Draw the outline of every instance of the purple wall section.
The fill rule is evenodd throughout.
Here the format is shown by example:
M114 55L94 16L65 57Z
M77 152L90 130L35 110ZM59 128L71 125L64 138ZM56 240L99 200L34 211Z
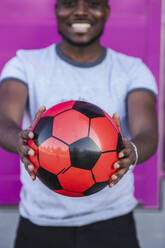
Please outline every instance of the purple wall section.
M161 2L161 0L158 0L111 0L112 12L110 20L108 22L104 35L101 42L107 46L129 55L141 57L154 74L159 83L160 39ZM53 1L39 0L0 0L0 31L1 35L0 40L0 71L8 59L15 55L16 50L21 48L28 49L44 47L54 42L58 42L60 38L57 33L53 10ZM159 174L158 153L144 165L137 166L135 170L135 185L136 187L135 194L139 202L146 208L157 208L159 205ZM18 203L20 186L19 177L19 168L18 157L0 149L1 166L0 164L0 204L14 204Z

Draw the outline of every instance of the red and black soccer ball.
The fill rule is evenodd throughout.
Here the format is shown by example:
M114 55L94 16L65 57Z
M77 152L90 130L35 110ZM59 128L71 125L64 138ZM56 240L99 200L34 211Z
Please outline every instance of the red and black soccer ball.
M113 169L113 165L118 159L118 154L123 145L119 129L108 114L97 106L87 102L79 101L67 101L54 106L43 113L39 120L34 125L32 129L34 133L34 139L28 142L29 146L35 151L35 156L29 158L35 167L35 172L38 177L47 187L56 192L63 195L75 197L87 196L97 192L104 188L108 184L110 177L117 171Z

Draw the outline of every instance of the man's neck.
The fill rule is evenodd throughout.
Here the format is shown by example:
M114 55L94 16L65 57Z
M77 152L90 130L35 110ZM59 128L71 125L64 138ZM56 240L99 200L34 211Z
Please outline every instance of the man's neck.
M104 49L98 42L93 44L91 44L87 46L78 46L67 43L69 42L62 41L60 44L60 48L64 55L68 57L74 61L81 63L87 63L94 62L98 59L99 59L103 52L103 48Z

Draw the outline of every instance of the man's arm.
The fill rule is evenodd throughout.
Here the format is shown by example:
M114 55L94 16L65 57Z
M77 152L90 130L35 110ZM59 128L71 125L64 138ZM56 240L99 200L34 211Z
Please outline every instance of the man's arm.
M138 159L137 163L141 163L144 162L152 156L156 152L158 141L158 127L157 123L156 104L156 100L155 96L151 93L146 91L136 91L129 94L127 100L127 109L128 123L131 135L131 141L136 145L138 153ZM113 175L111 179L110 186L112 186L118 182L129 169L130 165L136 161L136 154L133 146L129 140L125 139L123 140L125 148L119 153L119 161L114 164L114 168L120 170ZM121 130L120 117L116 113L113 117L114 120Z
M21 130L20 125L21 120L27 100L28 96L28 90L26 86L25 85L15 81L8 81L3 83L0 87L0 146L10 152L17 153L18 153L18 134L19 134Z
M28 90L25 85L15 81L7 81L0 86L0 146L6 150L13 153L19 154L21 159L25 166L25 168L34 181L36 177L34 170L34 166L30 162L27 156L33 156L34 152L28 145L28 139L35 137L30 128L25 130L20 129L20 124L27 101L28 97ZM45 107L43 105L38 111L35 117L35 122L41 114L45 111Z
M146 91L136 91L129 95L128 98L127 104L128 108L128 121L132 139L131 139L135 144L137 148L139 157L138 162L139 163L145 162L148 159L156 152L158 141L158 127L157 123L156 102L156 98L153 94Z

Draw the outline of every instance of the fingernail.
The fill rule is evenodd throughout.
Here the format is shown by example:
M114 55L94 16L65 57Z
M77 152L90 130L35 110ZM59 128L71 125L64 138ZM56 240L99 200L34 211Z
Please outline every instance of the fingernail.
M30 156L34 156L35 154L35 153L31 148L28 152L29 157Z
M34 166L32 165L28 165L28 169L31 171L35 170L34 169Z
M124 157L124 153L122 151L119 155L119 158L123 158Z
M35 180L35 176L32 175L31 177L33 181Z
M113 113L117 116L115 117L119 117L119 114L117 112Z
M117 176L116 175L112 175L111 179L114 180L118 179L117 178Z
M33 132L29 132L28 137L29 135L29 137L31 140L34 136Z
M41 109L44 110L47 108L43 105L42 107L41 105Z
M117 163L114 164L114 169L119 169L120 167L121 166Z

